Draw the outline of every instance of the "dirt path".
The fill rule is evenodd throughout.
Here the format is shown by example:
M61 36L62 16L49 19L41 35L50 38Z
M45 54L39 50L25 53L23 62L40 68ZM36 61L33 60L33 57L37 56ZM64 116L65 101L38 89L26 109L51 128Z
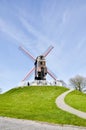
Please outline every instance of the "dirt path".
M74 90L67 90L69 91L65 92L59 96L56 100L56 104L59 108L63 110L71 113L81 118L86 119L86 113L73 108L66 104L64 101L65 96L69 93L73 91Z

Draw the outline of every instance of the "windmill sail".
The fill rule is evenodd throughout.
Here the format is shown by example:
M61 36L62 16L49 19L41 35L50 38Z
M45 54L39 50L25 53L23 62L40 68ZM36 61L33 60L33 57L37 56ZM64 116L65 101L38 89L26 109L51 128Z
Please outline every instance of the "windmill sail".
M35 58L28 52L30 51L27 51L24 47L20 46L19 49L29 56L34 62L35 60Z

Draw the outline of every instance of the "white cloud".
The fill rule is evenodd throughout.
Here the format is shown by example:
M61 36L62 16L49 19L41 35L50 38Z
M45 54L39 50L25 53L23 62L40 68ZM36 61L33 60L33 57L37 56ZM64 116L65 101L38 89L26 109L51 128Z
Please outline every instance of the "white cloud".
M40 52L38 53L43 53L44 50L45 52L45 48L46 50L48 46L56 44L53 42L45 36L44 35L43 36L41 32L35 29L35 27L30 24L27 20L27 19L22 16L20 16L19 19L25 28L28 32L29 33L30 33L34 36L36 37L35 42L36 43L32 45L34 49L35 47L36 51ZM35 46L34 47L34 45L35 45Z
M17 44L22 44L22 43L26 44L30 41L29 40L25 34L23 33L25 32L20 31L22 30L17 29L17 27L11 24L10 24L1 18L0 19L0 31L6 34L10 37L17 41L17 42L14 43Z
M27 30L29 32L35 36L36 36L38 40L39 40L43 41L41 42L50 43L48 42L53 43L43 35L40 33L42 32L40 32L33 27L27 20L27 19L21 16L20 19L21 22Z

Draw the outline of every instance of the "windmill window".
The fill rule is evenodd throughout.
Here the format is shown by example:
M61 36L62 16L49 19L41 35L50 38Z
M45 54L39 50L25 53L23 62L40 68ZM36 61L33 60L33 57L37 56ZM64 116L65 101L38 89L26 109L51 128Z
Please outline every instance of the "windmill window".
M44 64L42 63L44 62L40 62L40 65Z
M41 63L40 61L40 65L45 65L45 62L42 61Z

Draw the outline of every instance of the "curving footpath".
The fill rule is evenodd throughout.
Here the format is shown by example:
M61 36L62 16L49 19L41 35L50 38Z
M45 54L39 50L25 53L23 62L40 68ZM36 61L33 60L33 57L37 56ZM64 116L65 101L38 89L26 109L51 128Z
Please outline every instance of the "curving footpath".
M86 119L86 113L78 110L74 108L71 107L64 102L64 99L67 94L73 91L72 89L70 90L69 90L66 92L65 92L59 96L56 100L56 105L61 109L68 112L73 114L81 118Z

